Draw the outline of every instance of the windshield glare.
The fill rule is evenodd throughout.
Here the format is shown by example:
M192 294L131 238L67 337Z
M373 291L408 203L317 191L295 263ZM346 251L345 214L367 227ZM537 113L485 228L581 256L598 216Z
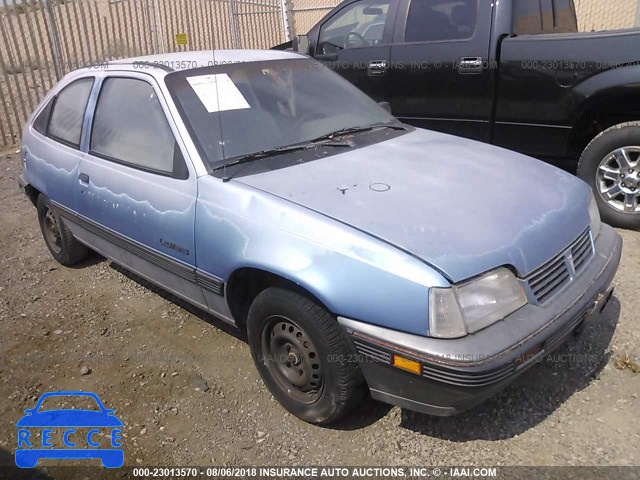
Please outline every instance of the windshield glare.
M231 159L266 150L304 143L341 129L396 122L394 118L367 96L341 77L314 60L291 59L276 61L240 63L172 73L166 77L166 83L187 126L211 168L217 167Z

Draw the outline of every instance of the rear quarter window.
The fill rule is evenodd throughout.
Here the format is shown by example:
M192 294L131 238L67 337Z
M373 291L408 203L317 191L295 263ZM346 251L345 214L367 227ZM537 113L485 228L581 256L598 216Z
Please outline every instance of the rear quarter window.
M88 101L94 82L94 78L84 78L75 81L62 89L53 100L47 130L47 136L57 141L75 148L79 148L83 122ZM41 113L44 115L47 109Z
M571 0L553 0L553 21L554 31L558 33L570 33L578 31L577 17L573 1Z
M540 0L514 0L513 6L514 24L514 33L518 35L535 34L543 33L542 11L541 7Z
M568 33L578 32L578 26L573 0L514 0L514 31L515 35L537 34Z
M33 127L39 134L46 135L52 108L55 101L55 97L51 99L38 115L33 123Z
M405 33L405 42L424 42L450 40L461 40L470 38L474 35L476 26L478 9L478 0L412 0L408 11Z

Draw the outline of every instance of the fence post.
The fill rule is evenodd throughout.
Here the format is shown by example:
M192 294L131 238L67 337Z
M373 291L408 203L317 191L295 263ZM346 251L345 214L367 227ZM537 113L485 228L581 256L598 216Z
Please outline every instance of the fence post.
M235 0L229 0L229 6L230 26L232 41L232 46L236 49L240 48L238 27Z
M8 21L11 21L11 14L4 13L2 17L0 17L0 29L2 34L2 38L5 43L7 50L9 65L12 69L16 69L21 67L15 59L17 57L15 56L11 42L9 41L10 35L8 35L5 29L4 21L4 17L8 18ZM5 10L9 8L5 0L0 0L0 4Z
M285 37L285 41L290 41L295 33L291 30L293 30L291 23L292 7L290 0L281 0L281 12L283 27L283 33Z
M159 4L159 0L153 0L155 13L154 21L155 23L155 31L156 39L160 47L161 53L165 53L167 48L168 48L165 44L164 30L164 26L162 22L161 12Z
M153 54L165 53L164 41L160 44L158 31L160 23L159 19L160 11L158 3L158 0L146 0L148 19L152 37L153 49Z
M51 48L53 56L54 70L55 70L57 81L63 77L62 66L61 49L55 20L51 5L49 0L43 0L45 16L49 28Z

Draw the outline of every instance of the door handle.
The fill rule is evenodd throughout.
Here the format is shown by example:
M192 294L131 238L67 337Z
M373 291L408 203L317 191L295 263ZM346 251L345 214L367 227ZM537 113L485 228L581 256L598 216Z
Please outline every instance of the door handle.
M369 76L378 76L383 75L386 73L388 66L388 62L385 60L373 60L368 62L367 68L367 72Z
M78 177L78 178L80 182L85 184L89 184L89 180L90 180L89 176L85 173L80 173Z
M474 74L481 73L483 69L483 57L462 57L459 61L458 68L458 72L462 74Z

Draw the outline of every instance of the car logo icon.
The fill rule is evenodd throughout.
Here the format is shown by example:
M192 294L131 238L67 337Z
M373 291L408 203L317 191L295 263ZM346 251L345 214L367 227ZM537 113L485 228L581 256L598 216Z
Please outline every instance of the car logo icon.
M98 396L94 393L78 391L61 391L45 393L41 396L34 408L25 410L26 415L17 422L18 432L18 447L15 452L15 464L21 468L34 468L40 459L100 459L105 468L120 468L124 462L124 453L120 443L122 422L114 415L114 410L105 408ZM40 410L44 400L51 397L82 397L94 400L100 410L67 409Z

